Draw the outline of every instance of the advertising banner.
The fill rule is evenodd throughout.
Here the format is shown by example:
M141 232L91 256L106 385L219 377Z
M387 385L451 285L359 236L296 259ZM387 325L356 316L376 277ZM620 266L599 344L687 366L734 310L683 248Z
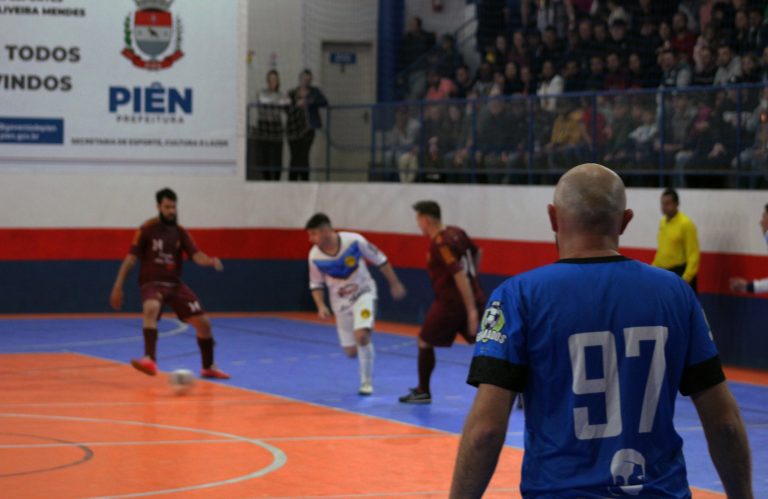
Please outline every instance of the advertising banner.
M79 166L176 166L233 167L236 163L238 27L238 1L171 0L0 0L0 166L48 165Z

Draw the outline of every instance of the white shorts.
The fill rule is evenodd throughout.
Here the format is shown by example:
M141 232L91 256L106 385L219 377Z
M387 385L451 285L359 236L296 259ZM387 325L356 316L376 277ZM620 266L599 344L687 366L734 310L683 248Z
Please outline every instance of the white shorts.
M337 331L340 343L342 347L350 347L356 345L356 341L354 331L361 329L373 329L375 321L375 314L376 300L371 293L365 293L359 297L350 308L336 315Z

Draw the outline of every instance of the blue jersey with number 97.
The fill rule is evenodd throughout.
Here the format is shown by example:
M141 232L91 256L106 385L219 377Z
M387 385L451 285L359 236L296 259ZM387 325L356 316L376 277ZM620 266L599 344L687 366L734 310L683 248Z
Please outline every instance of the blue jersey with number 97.
M624 496L688 498L690 494L680 438L673 426L674 405L678 390L686 396L724 381L717 351L701 307L691 288L673 273L619 256L600 258L563 260L507 280L492 293L481 322L468 382L476 386L484 382L523 393L525 401L525 448L521 487L524 497L593 498Z

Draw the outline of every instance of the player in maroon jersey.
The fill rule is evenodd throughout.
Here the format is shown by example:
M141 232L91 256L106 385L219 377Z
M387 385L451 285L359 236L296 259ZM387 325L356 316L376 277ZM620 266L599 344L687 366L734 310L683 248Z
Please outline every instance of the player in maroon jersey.
M129 253L125 258L120 268L110 296L110 305L118 311L123 305L123 284L128 274L137 262L141 262L139 281L143 310L143 326L145 357L131 361L132 366L147 375L157 374L156 357L156 345L158 337L157 322L161 314L163 305L170 305L181 320L192 325L195 329L202 360L201 376L207 378L229 379L229 375L220 370L214 363L213 355L214 343L210 322L196 295L181 279L183 252L198 265L214 267L218 272L224 269L220 259L210 257L198 249L188 232L177 223L176 193L167 187L156 193L158 217L146 221L136 233Z
M419 386L411 389L408 394L399 398L402 403L426 404L431 403L430 379L436 363L434 347L450 347L459 333L472 344L478 328L479 312L485 305L485 298L477 278L480 251L463 230L457 227L442 225L440 206L435 201L420 201L412 206L417 214L417 223L423 234L431 238L431 244L428 256L428 271L433 287L435 299L428 311L418 337L418 366Z

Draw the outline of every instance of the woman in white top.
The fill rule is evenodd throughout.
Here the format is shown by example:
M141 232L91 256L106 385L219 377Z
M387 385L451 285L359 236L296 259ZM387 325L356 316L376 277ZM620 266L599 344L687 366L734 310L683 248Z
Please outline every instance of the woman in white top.
M564 81L562 77L556 73L554 65L551 60L544 60L542 67L541 79L537 91L537 95L541 97L548 96L556 96L562 94L564 90ZM546 111L554 113L556 111L557 99L553 98L541 99L541 108Z
M257 168L262 174L262 178L266 180L279 180L282 168L282 158L284 131L282 115L289 103L287 96L280 92L280 82L278 72L273 69L268 72L266 78L267 87L260 91L257 101L257 117L256 138L257 144L255 161Z

